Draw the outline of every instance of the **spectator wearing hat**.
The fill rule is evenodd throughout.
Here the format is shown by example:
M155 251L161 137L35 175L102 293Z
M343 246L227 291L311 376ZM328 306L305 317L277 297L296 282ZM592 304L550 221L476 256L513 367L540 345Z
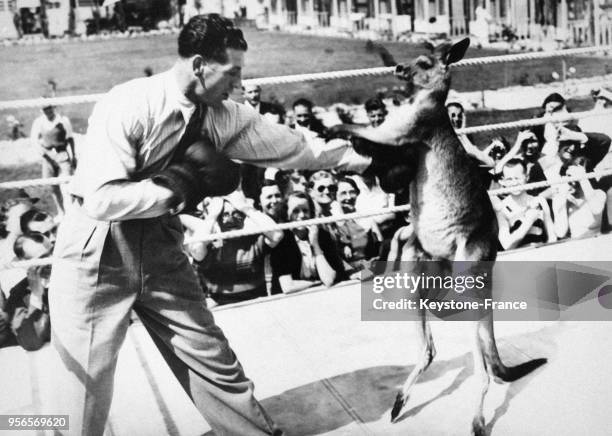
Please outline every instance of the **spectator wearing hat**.
M46 105L42 110L43 114L34 120L31 130L30 137L35 147L40 151L42 158L42 178L50 177L67 176L72 175L76 162L72 126L68 118L56 112L55 107L51 105ZM63 214L65 210L65 206L64 202L66 195L62 186L54 185L52 188L53 197L58 213Z

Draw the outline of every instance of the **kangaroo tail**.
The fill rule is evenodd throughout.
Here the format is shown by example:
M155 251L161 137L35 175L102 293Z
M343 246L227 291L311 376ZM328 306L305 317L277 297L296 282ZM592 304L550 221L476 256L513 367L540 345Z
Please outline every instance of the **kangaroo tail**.
M506 366L502 364L494 365L491 366L491 370L494 377L504 382L512 382L519 379L533 371L548 362L546 358L537 358L539 359L534 359L515 366Z

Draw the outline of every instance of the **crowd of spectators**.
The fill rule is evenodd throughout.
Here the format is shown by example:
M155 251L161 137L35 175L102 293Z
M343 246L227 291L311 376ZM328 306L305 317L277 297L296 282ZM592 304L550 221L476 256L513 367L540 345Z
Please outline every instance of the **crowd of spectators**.
M610 146L610 131L606 121L597 115L598 123L588 118L578 123L571 121L553 121L518 132L513 147L502 137L493 138L488 145L474 144L473 139L463 134L459 135L461 142L483 169L484 181L490 189L502 187L506 188L543 181L557 182L564 176L580 177L596 169L611 168L607 157ZM568 183L555 183L550 186L491 197L498 218L500 248L506 250L534 244L595 235L601 231L608 231L612 218L612 180L609 176L595 179L584 179ZM565 99L559 93L552 93L545 98L538 117L564 116L570 112ZM465 114L460 103L452 101L446 105L455 128L465 127ZM595 101L594 111L604 109L612 104L612 94L605 90L596 89L591 93Z
M206 199L197 209L181 215L187 241L186 247L210 304L228 304L271 295L294 292L318 285L329 286L350 278L359 278L373 260L396 260L400 258L401 245L412 236L409 213L392 213L319 225L307 225L284 231L273 230L257 233L258 229L271 229L278 223L297 222L319 217L332 217L355 212L366 213L407 202L407 198L383 192L376 177L332 170L306 171L261 168L242 164L240 189L227 196ZM587 118L584 123L553 122L517 132L513 146L504 136L493 137L488 144L477 143L472 136L459 134L460 142L481 169L483 183L488 189L507 188L540 181L555 181L564 176L580 176L606 164L610 143L606 123L593 123ZM503 250L591 235L608 230L612 219L612 177L604 177L491 196L499 225L499 248ZM49 319L46 293L50 266L13 270L13 277L1 277L4 292L0 292L0 346L18 344L28 350L35 350L49 339ZM38 259L52 254L56 226L66 207L71 207L68 195L56 187L52 192L57 215L53 216L36 206L39 200L22 191L2 206L0 253L2 264L15 260ZM70 175L77 164L70 121L48 105L32 127L31 140L40 152L43 176ZM288 124L308 136L326 138L329 128L317 117L315 104L306 98L297 99L288 110L276 103L262 101L260 86L249 85L243 89L245 102L274 123ZM382 124L390 109L381 98L375 97L366 101L363 107L372 128ZM567 103L561 95L553 93L543 101L540 117L568 113ZM447 108L452 126L458 130L466 126L466 114L460 100L448 99ZM200 242L200 237L233 230L254 231L252 235L229 239ZM612 93L597 89L593 94L596 110L612 105ZM344 109L338 112L338 122L351 122L351 114Z
M51 270L49 265L29 267L26 271L19 269L5 271L2 277L2 288L0 288L0 346L19 345L29 351L37 350L50 339L50 324L47 294L48 283ZM37 207L38 198L33 198L23 191L19 191L16 197L2 204L2 220L0 246L0 256L2 264L17 260L27 260L40 259L51 255L54 247L57 221L53 216Z

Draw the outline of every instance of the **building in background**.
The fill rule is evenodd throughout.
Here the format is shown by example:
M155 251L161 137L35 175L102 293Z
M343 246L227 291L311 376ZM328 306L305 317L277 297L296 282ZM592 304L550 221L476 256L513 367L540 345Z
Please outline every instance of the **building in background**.
M411 33L452 37L471 36L483 45L496 41L522 40L570 46L602 44L612 44L612 0L120 0L46 0L45 5L49 37L64 35L70 28L70 11L74 9L74 33L79 34L100 30L100 21L107 24L119 6L123 11L126 26L139 26L145 29L154 28L162 21L177 26L196 13L218 13L226 17L254 22L261 28L355 36L360 37L394 39L403 34ZM41 32L43 25L40 18L42 0L0 0L0 38L16 38L22 35Z

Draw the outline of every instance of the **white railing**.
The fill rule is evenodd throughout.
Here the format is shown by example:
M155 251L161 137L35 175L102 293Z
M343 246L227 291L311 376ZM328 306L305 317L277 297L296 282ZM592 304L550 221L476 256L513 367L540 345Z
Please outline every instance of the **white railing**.
M608 45L612 44L612 20L606 17L602 17L600 21L600 28L599 41L595 41L599 45Z
M285 24L289 26L293 26L297 25L298 22L297 17L297 12L293 11L284 11L285 20Z
M317 22L319 27L330 27L330 13L325 11L321 12L315 12L316 22Z
M568 22L568 32L569 42L573 45L577 46L586 45L591 45L592 43L591 31L588 20L577 20Z
M469 21L466 16L460 15L462 16L457 16L449 17L450 31L450 36L456 37L457 36L463 36L469 34Z

